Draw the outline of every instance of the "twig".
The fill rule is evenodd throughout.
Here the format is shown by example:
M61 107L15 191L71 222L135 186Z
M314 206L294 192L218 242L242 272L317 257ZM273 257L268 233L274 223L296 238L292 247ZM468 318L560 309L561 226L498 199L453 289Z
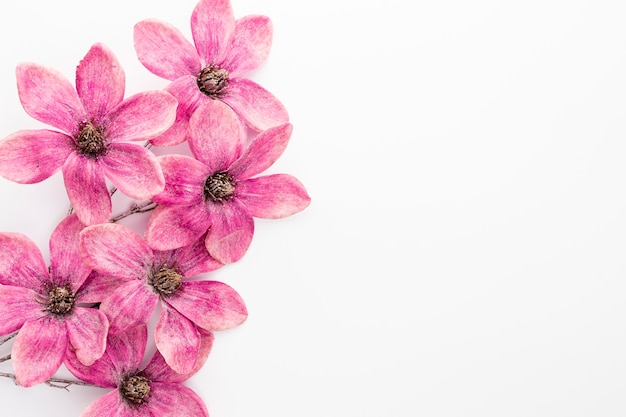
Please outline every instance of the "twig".
M136 213L141 213L150 211L156 208L157 204L151 201L140 204L134 203L131 205L130 209L111 218L108 222L114 223L124 218Z
M63 389L69 392L68 387L74 385L81 386L85 386L98 387L96 385L82 381L76 380L71 380L59 378L50 378L49 380L45 381L46 385L56 388ZM4 372L0 372L0 377L5 377L13 380L17 385L15 374L11 373Z
M0 358L0 363L7 361L11 359L11 354L8 354L8 355L1 357Z
M15 332L9 335L2 339L0 339L0 345L2 345L10 340L15 337L18 333L18 331Z

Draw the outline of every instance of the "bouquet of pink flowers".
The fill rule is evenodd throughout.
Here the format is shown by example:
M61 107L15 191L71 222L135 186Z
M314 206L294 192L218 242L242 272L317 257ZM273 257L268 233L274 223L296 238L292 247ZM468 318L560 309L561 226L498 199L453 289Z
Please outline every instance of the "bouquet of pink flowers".
M172 82L162 91L147 91L124 98L125 74L115 55L103 44L94 44L76 68L75 86L57 70L32 63L21 63L16 70L19 99L27 114L52 128L16 131L0 141L0 177L23 184L41 182L61 170L71 209L51 234L49 266L35 243L20 233L0 233L0 345L14 338L11 353L0 360L11 361L15 373L0 373L24 388L51 381L62 364L85 385L111 388L110 392L90 405L82 416L209 416L205 404L193 391L181 384L204 366L214 340L212 332L231 328L245 321L248 313L244 301L234 289L224 283L206 279L205 274L244 257L254 233L254 218L283 218L306 208L311 200L302 184L289 174L261 175L283 154L293 130L286 109L271 93L244 75L266 61L272 40L272 23L267 17L256 15L235 19L229 0L200 0L191 14L192 44L179 30L167 23L150 19L135 24L134 43L139 61L151 72ZM151 211L143 236L116 222L126 216ZM153 333L157 351L145 367L141 366L148 340L148 325L156 308L159 315ZM112 194L118 191L136 201L128 211L113 216ZM187 142L191 155L167 154L156 157L150 147L174 145Z

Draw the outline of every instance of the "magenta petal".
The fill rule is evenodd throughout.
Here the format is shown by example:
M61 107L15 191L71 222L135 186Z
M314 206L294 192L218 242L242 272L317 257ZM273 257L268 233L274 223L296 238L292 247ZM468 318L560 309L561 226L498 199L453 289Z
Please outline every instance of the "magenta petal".
M199 238L206 232L210 225L209 212L204 204L189 206L158 206L151 214L145 234L146 240L149 246L155 249L164 251L183 247L191 244Z
M83 105L89 115L99 120L123 100L125 87L125 75L123 70L117 59L109 48L99 42L92 46L78 66L76 70L76 89Z
M147 323L158 302L159 298L155 293L151 291L147 284L139 281L130 281L116 289L109 297L104 300L100 306L100 310L106 314L110 324L110 334L116 334L138 325Z
M146 91L132 96L126 99L110 112L108 116L108 127L107 132L111 141L135 141L151 139L163 133L171 127L176 117L177 100L170 94L164 91Z
M152 416L167 417L209 417L208 411L201 398L190 389L180 384L174 384L159 382L154 382L150 384L151 390L150 392L151 396L147 406Z
M109 334L107 341L107 346L106 353L117 371L118 375L123 375L129 372L137 371L144 357L148 337L146 324L132 327L121 333L114 335Z
M188 319L166 303L168 302L161 302L162 310L155 331L155 340L157 348L167 363L176 373L185 374L191 372L196 362L198 355L200 343L200 337L195 325Z
M76 302L89 304L102 302L106 297L121 285L125 283L126 281L119 278L101 274L93 270L92 272L85 281L80 291L77 295Z
M266 130L259 134L252 142L241 157L235 162L229 170L230 174L238 179L249 178L262 172L271 166L283 153L289 141L293 129L291 124L283 124Z
M221 268L224 265L211 257L207 251L204 243L205 237L203 236L190 245L176 250L172 256L176 261L177 270L186 277L192 277L192 276L208 272Z
M48 178L59 170L71 152L73 142L71 138L65 134L49 130L26 130L13 133L0 142L0 176L12 181L25 184L36 183Z
M194 9L191 18L191 26L192 34L196 48L201 59L205 65L222 62L221 61L226 51L230 45L235 26L234 14L229 0L200 0Z
M207 249L212 256L219 261L225 264L236 262L245 254L252 240L254 229L254 223L252 218L235 198L226 204L211 204L211 227L205 242Z
M109 326L108 321L104 313L94 308L86 308L76 307L72 315L67 319L66 323L69 336L69 340L74 350L79 361L88 366L92 364L103 355L106 345L106 338Z
M212 174L204 164L188 156L171 154L158 157L165 179L165 189L152 200L160 204L171 205L186 205L201 204L203 201L203 190L207 177Z
M168 300L169 303L198 326L209 331L216 331L228 329L237 326L246 320L248 313L244 302L240 295L232 288L226 284L216 281L199 280L199 281L185 281L176 294Z
M232 107L235 111L245 122L248 126L257 131L262 131L274 126L286 123L290 120L286 109L276 97L259 85L248 79L242 78L231 78L228 85L228 93L223 97L223 101Z
M0 262L0 284L24 287L37 291L41 289L41 284L49 280L49 275L47 267L42 255L39 249L34 242L27 237L19 233L4 232L0 234Z
M195 158L207 165L209 173L213 173L227 170L234 161L242 154L247 138L247 133L236 114L225 104L214 99L201 105L190 118L189 127L189 146Z
M184 75L191 74L195 76L199 74L201 67L198 55L194 47L177 28L167 23L152 19L148 19L136 24L134 28L134 45L139 61L151 72L165 79L174 80Z
M94 401L85 409L81 415L81 417L131 417L134 415L128 412L129 408L126 402L125 402L117 389L115 389Z
M140 145L132 143L111 143L107 153L102 159L102 167L105 174L117 188L129 197L140 200L148 199L162 191L165 185L165 180L160 166L155 155L151 151Z
M66 328L63 322L55 318L42 318L40 319L26 322L19 331L12 349L11 357L16 375L16 381L20 386L29 387L44 382L54 375L62 363L64 358L68 339Z
M97 360L89 366L85 365L77 358L76 354L71 345L68 345L65 356L64 364L72 374L81 380L101 387L116 387L118 374L111 360L106 352Z
M42 122L57 128L71 135L77 132L79 122L83 121L86 117L85 111L74 88L66 77L56 70L31 63L24 63L17 66L16 70L18 93L23 107L30 116Z
M45 316L47 314L42 307L37 301L39 294L31 289L9 285L0 285L0 336L6 335L20 329L25 322L35 320Z
M76 215L74 214L67 217L59 223L53 232L50 241L50 273L53 279L57 282L69 281L74 292L80 288L92 269L85 264L79 252L79 234L84 227Z
M268 57L272 41L273 28L270 20L267 16L253 15L237 19L234 35L232 40L231 47L228 51L222 65L224 68L228 69L230 77L235 78L243 74L260 66Z
M240 200L245 206L250 215L254 217L273 219L286 217L302 210L310 204L310 198L302 184L295 177L285 174L273 174L275 175L257 177L239 182L237 186L237 195Z
M104 176L99 161L95 161L80 155L73 153L69 156L63 167L63 173L66 190L71 203L78 217L83 224L89 225L107 222L111 214L111 200Z

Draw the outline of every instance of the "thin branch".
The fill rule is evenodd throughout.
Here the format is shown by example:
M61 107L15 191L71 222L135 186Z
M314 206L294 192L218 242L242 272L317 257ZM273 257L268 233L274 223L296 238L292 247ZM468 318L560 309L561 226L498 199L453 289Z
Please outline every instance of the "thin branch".
M0 363L5 362L11 359L11 354L8 354L8 355L1 357L0 358Z
M110 219L109 222L114 223L120 220L133 214L146 212L156 209L157 204L151 201L148 201L141 204L133 203L130 208L126 211L115 216Z
M63 389L69 392L68 387L73 385L80 386L85 386L98 387L96 385L82 381L77 380L73 380L58 378L50 378L49 380L45 381L46 385L56 388ZM11 373L4 372L0 372L0 377L5 377L13 380L17 385L15 374Z
M2 345L10 340L15 337L18 333L17 331L9 335L2 339L0 339L0 345Z

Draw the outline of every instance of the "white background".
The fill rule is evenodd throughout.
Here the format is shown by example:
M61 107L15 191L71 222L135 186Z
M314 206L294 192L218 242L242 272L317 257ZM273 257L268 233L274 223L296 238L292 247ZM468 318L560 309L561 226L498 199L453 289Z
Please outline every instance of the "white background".
M187 383L206 401L211 417L377 417L626 416L626 24L626 3L617 0L433 1L318 0L313 2L232 0L236 16L264 13L274 21L274 42L268 62L248 76L276 94L288 109L295 129L288 150L269 172L288 172L302 180L313 200L306 210L288 219L257 221L253 244L242 261L209 275L232 285L246 300L250 315L244 326L217 334L214 349L204 369ZM115 52L127 72L127 94L164 87L167 82L151 74L135 59L131 29L138 20L155 17L171 22L189 36L189 17L196 1L118 0L31 0L0 5L0 136L42 126L23 112L16 93L14 68L22 60L56 67L73 80L75 66L94 42L104 42ZM0 179L0 230L21 232L32 238L47 256L48 237L69 207L60 173L37 185L19 185ZM97 388L70 387L70 393L44 386L24 389L3 378L0 382L0 411L6 416L78 416L87 405L107 391ZM115 211L122 211L128 203L117 198Z

